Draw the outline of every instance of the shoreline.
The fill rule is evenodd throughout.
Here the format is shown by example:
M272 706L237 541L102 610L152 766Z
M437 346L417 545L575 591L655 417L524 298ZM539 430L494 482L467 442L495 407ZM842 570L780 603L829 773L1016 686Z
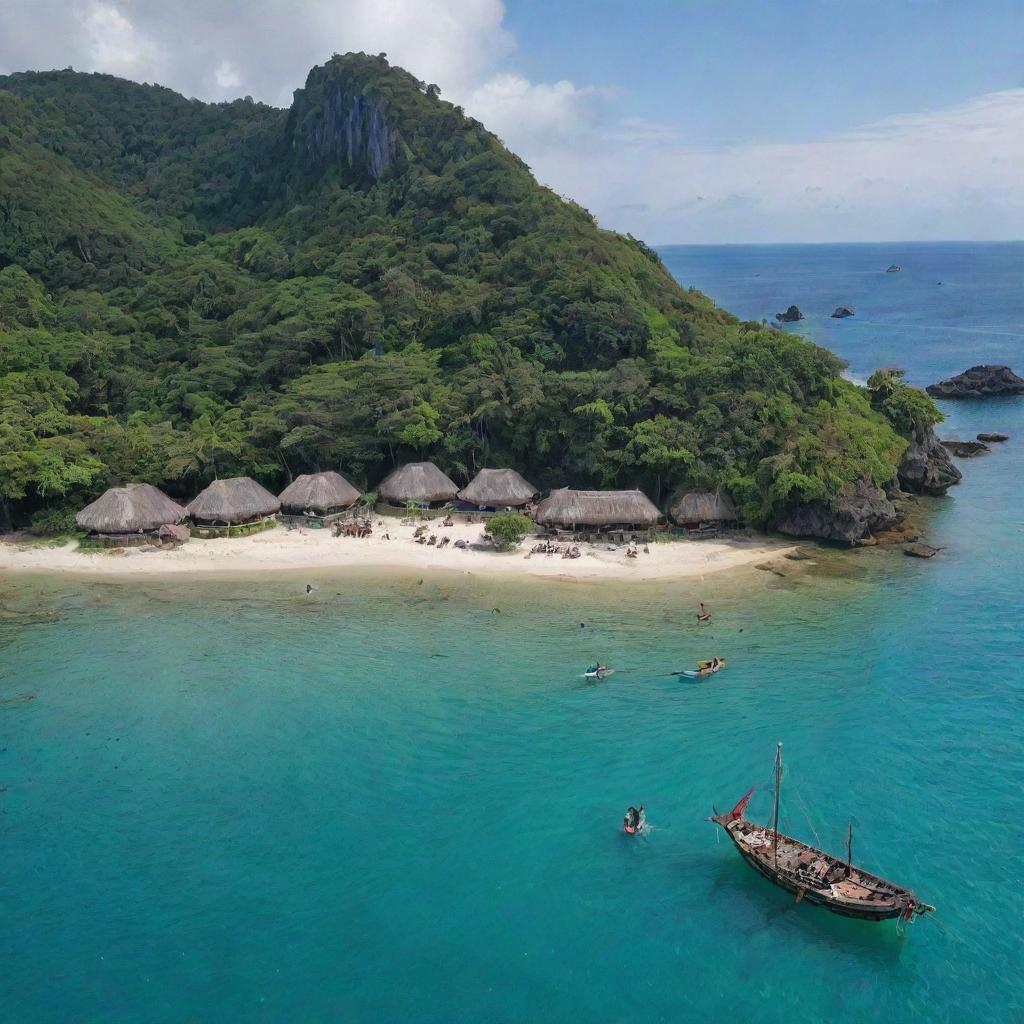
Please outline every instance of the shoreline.
M529 552L537 538L527 537L519 548L506 553L477 548L454 548L456 539L479 545L483 534L483 524L458 523L451 527L431 526L430 531L453 542L443 548L414 542L413 527L390 519L369 538L332 537L328 530L276 529L241 538L195 539L175 549L144 550L139 548L79 550L76 540L57 545L0 540L0 573L14 575L61 574L122 579L188 576L237 576L354 570L398 571L578 583L671 581L698 578L776 558L796 548L798 544L769 538L659 542L650 544L647 554L641 544L637 559L626 558L626 545L580 544L580 559Z

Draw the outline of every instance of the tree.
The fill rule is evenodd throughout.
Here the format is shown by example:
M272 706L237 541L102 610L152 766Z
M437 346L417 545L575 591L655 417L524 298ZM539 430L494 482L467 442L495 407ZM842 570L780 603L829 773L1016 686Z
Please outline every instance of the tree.
M485 527L485 532L490 538L497 549L502 551L509 550L519 545L525 536L532 531L534 523L529 517L519 513L499 513L488 518Z

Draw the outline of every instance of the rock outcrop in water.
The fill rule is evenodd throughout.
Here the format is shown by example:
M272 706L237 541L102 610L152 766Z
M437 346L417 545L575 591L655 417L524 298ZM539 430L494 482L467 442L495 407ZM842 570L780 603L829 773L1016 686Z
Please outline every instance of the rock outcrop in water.
M964 441L952 439L941 439L940 444L955 456L963 458L969 458L987 452L991 450L988 445L980 441Z
M802 313L796 305L790 305L785 312L775 314L775 319L780 322L787 323L800 321L804 318Z
M949 453L936 436L931 426L915 424L908 438L909 442L898 469L898 481L901 488L912 493L935 495L944 495L949 487L961 482L962 475L952 461Z
M976 435L978 440L982 442L995 443L1000 443L1009 440L1009 435L997 432L991 432L987 433L980 433Z
M862 480L851 495L843 496L832 502L820 499L805 503L789 511L778 523L779 532L796 537L815 537L851 545L869 540L874 533L887 529L899 522L900 513L885 492L869 480Z
M934 397L951 399L976 398L1024 394L1024 380L1005 365L978 365L970 368L963 373L927 387L927 393Z
M837 318L837 319L850 317L855 315L855 312L853 308L848 306L838 306L831 315L832 318Z

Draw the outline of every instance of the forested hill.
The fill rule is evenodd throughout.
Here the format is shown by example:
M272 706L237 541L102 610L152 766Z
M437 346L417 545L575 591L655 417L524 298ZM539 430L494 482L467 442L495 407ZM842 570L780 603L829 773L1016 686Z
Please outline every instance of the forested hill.
M187 497L215 476L251 474L275 489L299 472L331 466L370 488L398 461L430 457L462 482L484 465L513 465L539 485L641 486L662 504L685 485L723 485L754 521L769 522L795 503L844 493L865 476L878 483L892 479L905 443L870 405L868 393L843 380L836 356L787 334L736 320L700 293L680 287L644 243L599 229L588 212L537 184L526 166L480 124L382 57L349 54L314 69L287 112L245 100L215 105L189 100L163 88L67 71L0 76L0 521L75 506L112 483L143 478Z

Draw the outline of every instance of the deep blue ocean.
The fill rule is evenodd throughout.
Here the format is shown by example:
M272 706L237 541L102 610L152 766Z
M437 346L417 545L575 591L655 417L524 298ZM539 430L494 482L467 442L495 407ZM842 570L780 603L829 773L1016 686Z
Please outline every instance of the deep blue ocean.
M875 549L830 553L808 575L786 580L753 569L681 584L605 586L334 573L307 599L304 577L136 582L0 577L0 1019L4 1024L196 1022L677 1022L1010 1022L1024 1020L1024 594L1024 399L945 405L944 437L1005 430L1011 441L963 464L963 484L927 504L928 539L945 549L928 563ZM1024 245L671 247L662 252L672 272L745 318L762 319L795 302L808 315L798 328L847 358L854 378L896 364L920 385L986 360L1024 369ZM751 815L768 818L774 743L784 742L783 822L787 830L839 852L852 818L855 861L908 886L939 909L900 936L892 923L856 923L800 904L753 873L705 817L757 785ZM729 668L706 684L683 684L667 673L718 652ZM633 841L619 831L625 807L643 800L652 828ZM593 657L619 669L598 685L579 677ZM692 621L698 599L716 613L709 627ZM827 319L840 302L857 310L849 321Z

